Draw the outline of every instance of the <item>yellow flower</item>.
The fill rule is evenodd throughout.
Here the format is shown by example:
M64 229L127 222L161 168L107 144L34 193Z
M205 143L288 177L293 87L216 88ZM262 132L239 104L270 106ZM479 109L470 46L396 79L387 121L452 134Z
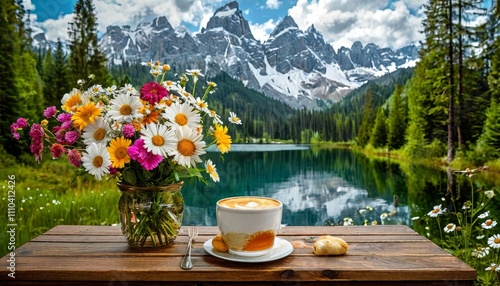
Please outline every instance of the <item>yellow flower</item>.
M101 114L101 109L100 109L92 102L88 103L88 104L78 107L76 111L72 116L72 118L71 118L74 123L75 127L80 129L81 130L87 126L89 124L94 122L96 118L98 118Z
M127 152L128 147L132 144L132 141L121 136L121 137L113 139L110 143L110 145L107 149L110 155L110 159L112 163L112 167L115 168L124 168L125 164L130 162L131 159Z
M74 107L82 103L81 95L79 90L75 89L73 89L73 91L65 96L66 99L64 101L62 107L63 110L67 112L71 112L73 108Z
M217 124L215 125L214 138L215 138L217 142L216 143L217 148L219 148L222 154L226 153L231 149L231 145L232 141L230 136L228 134L227 136L228 129L227 127Z

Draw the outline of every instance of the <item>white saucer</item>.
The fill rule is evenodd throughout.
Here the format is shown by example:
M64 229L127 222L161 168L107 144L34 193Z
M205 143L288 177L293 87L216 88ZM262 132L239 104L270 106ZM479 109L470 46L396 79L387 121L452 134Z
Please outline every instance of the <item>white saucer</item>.
M251 257L247 257L239 256L219 251L213 248L212 243L212 238L204 243L204 249L210 254L216 257L230 261L252 263L267 262L277 260L285 257L292 253L293 249L292 245L289 241L276 237L273 248L267 253L261 256Z

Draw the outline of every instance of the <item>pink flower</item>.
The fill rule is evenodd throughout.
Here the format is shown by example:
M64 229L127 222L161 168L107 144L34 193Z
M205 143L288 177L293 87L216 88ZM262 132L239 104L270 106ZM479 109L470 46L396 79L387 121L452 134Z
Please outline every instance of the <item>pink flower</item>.
M62 113L57 116L57 120L60 122L69 122L67 121L71 122L71 119L72 115L68 113Z
M80 136L80 133L77 131L69 131L64 134L64 139L69 145L73 144L77 141Z
M127 151L130 157L140 163L143 168L149 171L157 167L164 158L160 155L156 155L148 151L144 146L144 139L137 139L133 145L129 147Z
M140 90L140 95L141 99L147 101L151 104L155 104L159 102L163 97L167 97L170 95L169 94L166 88L162 86L155 82L149 82L144 85Z
M55 106L49 106L51 107L47 107L44 111L44 116L48 119L52 118L55 114L56 114L57 110Z
M58 159L59 158L65 153L65 149L61 144L55 143L51 146L50 151L54 159Z
M12 123L10 126L10 131L13 137L17 140L19 140L20 136L20 135L17 131L21 128L19 128L17 123Z
M133 124L125 124L123 127L123 131L124 135L126 138L130 138L134 136L135 130L135 128Z
M20 128L24 128L28 126L28 123L26 119L21 117L22 118L18 118L16 122L16 123L19 129Z
M68 159L70 163L76 167L80 167L82 162L81 161L81 155L76 149L72 149L68 151Z
M33 124L30 130L29 134L32 140L32 142L30 146L30 150L31 152L34 156L37 161L40 162L42 158L42 153L44 146L43 147L43 142L44 132L40 124Z

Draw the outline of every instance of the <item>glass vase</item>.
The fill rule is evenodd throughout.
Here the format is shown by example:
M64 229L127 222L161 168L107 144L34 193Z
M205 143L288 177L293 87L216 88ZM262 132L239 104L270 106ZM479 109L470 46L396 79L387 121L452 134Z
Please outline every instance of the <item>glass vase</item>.
M118 187L122 193L118 205L122 232L127 239L129 245L135 248L154 247L162 247L167 246L173 243L177 236L182 223L184 208L184 202L181 190L183 182L162 186L156 186L146 187L129 185L118 183Z

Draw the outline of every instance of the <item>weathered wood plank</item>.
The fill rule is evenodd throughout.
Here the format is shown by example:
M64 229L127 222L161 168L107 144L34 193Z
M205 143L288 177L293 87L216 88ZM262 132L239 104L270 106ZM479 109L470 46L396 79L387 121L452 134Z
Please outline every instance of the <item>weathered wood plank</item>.
M286 226L280 229L279 233L283 236L292 235L305 235L316 236L328 234L333 235L365 235L419 235L409 227L402 225L391 225L389 226L379 225L377 226ZM90 235L121 235L120 226L105 226L59 225L44 233L49 235L60 234L77 234L84 233ZM215 235L219 233L217 226L197 226L200 235ZM183 226L180 231L180 235L187 235L187 226Z
M421 236L406 226L334 227L284 227L278 236L291 241L328 234L344 238L350 246L349 252L344 256L324 257L314 255L311 248L295 249L291 255L281 260L264 263L241 263L228 261L209 255L203 248L203 243L218 233L217 227L207 226L199 227L200 236L195 239L193 253L194 268L188 271L180 270L179 265L185 251L187 242L186 227L183 227L175 243L168 247L157 249L133 249L128 246L118 226L58 226L37 237L16 250L16 281L23 285L28 285L32 282L67 281L51 285L78 285L79 280L93 281L94 286L112 283L134 285L142 285L142 281L154 282L154 285L167 285L169 281L176 281L176 284L194 281L198 285L216 285L220 283L235 282L240 286L242 282L261 282L266 281L267 285L315 285L320 282L331 283L335 285L379 285L383 283L389 285L437 285L441 284L464 285L471 284L475 279L476 272L460 260L447 253L429 240ZM4 268L0 270L0 284L5 285L8 271ZM306 242L307 246L312 246L312 242ZM194 285L189 283L181 285Z
M79 242L67 242L54 245L54 242L38 241L32 241L27 243L17 250L18 255L24 256L63 257L67 256L71 257L83 255L94 256L155 256L160 257L180 255L184 255L186 250L187 240L181 242L177 241L170 246L162 249L134 249L122 242L113 242L87 243L83 245ZM375 251L382 256L395 256L438 255L448 256L449 254L434 244L423 242L415 243L414 241L406 242L382 242L349 242L350 249L347 255L371 255ZM193 255L208 255L203 248L203 243L209 238L205 237L201 237L196 239L193 245ZM313 255L312 250L313 243L304 243L310 248L302 248L294 249L293 255Z
M290 256L278 261L263 263L237 263L206 255L198 256L194 255L193 260L194 268L189 271L180 271L178 266L183 256L159 257L137 256L79 256L77 260L73 257L19 257L16 266L18 279L49 280L78 280L83 274L87 280L111 280L116 278L133 280L137 279L151 281L159 280L180 281L188 281L195 279L196 275L201 276L202 281L252 281L259 279L266 281L273 281L282 280L281 276L285 270L290 270L290 276L299 279L311 280L348 279L373 281L380 280L447 280L451 279L464 280L475 278L475 271L462 262L450 256L419 256L415 257L403 256L364 256L348 255L336 257ZM208 275L216 271L217 275ZM330 273L327 278L326 272Z

